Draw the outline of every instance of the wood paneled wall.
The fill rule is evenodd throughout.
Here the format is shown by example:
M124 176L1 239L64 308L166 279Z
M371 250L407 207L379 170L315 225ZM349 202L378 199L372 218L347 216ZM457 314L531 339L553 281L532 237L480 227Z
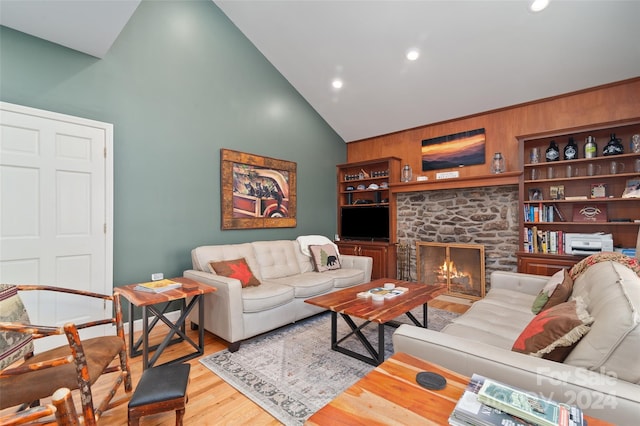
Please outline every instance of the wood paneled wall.
M594 126L599 124L629 120L640 116L640 77L621 82L493 111L380 136L353 142L347 144L347 162L354 162L392 156L401 157L403 165L409 163L414 171L414 180L417 175L428 176L429 181L435 180L435 171L421 172L421 140L485 127L486 132L486 163L482 165L468 166L456 169L460 171L460 177L489 175L490 160L495 152L501 152L506 159L507 171L515 171L522 170L522 160L519 154L518 138L538 134L551 134L569 129L576 129ZM559 146L563 147L566 141L558 140ZM577 141L581 147L583 141ZM629 141L623 141L627 147Z

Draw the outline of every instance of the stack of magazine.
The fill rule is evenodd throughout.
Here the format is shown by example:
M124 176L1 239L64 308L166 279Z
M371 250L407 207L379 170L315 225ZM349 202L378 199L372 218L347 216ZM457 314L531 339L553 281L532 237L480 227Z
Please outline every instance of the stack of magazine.
M148 292L153 293L159 293L167 291L173 289L181 287L182 285L181 283L167 279L160 280L142 283L136 285L134 289L138 291Z
M455 426L532 426L536 425L553 426L584 426L583 413L579 407L559 403L536 396L528 392L486 378L480 375L474 374L463 394L449 418L449 424Z

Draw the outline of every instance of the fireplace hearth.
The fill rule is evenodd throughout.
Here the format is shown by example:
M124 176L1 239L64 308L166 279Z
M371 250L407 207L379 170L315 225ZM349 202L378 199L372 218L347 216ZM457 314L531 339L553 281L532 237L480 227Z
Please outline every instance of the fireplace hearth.
M474 244L416 242L416 261L418 281L428 285L447 285L449 295L473 299L479 299L485 296L485 266L484 245Z

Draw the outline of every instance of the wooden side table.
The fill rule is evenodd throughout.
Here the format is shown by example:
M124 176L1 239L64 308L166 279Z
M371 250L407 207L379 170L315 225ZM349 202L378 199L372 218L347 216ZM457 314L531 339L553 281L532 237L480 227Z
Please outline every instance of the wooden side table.
M179 363L199 356L204 353L204 327L199 327L199 340L197 344L185 334L186 319L194 307L198 304L199 314L199 324L204 324L204 307L202 301L205 294L213 292L217 289L188 278L178 277L170 280L182 283L181 287L160 293L142 292L134 289L137 283L115 288L113 292L126 298L129 302L129 353L131 357L143 355L143 370L153 366L167 346L184 341L188 342L196 351L165 363L170 364ZM149 333L160 320L170 328L162 343L149 347ZM133 306L142 307L143 333L134 343ZM169 306L168 302L181 300L181 315L174 323L164 315ZM155 316L149 324L149 313ZM155 351L152 357L149 361L149 351ZM156 305L165 304L161 311ZM187 303L187 298L193 298Z

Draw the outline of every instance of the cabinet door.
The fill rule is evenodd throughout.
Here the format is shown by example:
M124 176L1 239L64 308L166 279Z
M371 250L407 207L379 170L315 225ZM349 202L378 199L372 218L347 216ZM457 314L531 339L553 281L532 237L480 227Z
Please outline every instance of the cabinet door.
M370 246L362 243L361 248L359 255L364 256L370 257L373 259L372 274L371 279L373 280L381 278L388 277L387 258L387 254L388 248L385 246Z
M532 256L524 254L526 255L518 255L518 272L532 274L550 276L562 269L570 269L580 258L569 258L568 256L564 258L545 256Z
M371 279L373 280L386 277L393 278L390 274L390 269L388 265L396 260L390 258L391 252L388 245L363 242L337 242L340 253L344 255L351 255L371 257L373 261Z

